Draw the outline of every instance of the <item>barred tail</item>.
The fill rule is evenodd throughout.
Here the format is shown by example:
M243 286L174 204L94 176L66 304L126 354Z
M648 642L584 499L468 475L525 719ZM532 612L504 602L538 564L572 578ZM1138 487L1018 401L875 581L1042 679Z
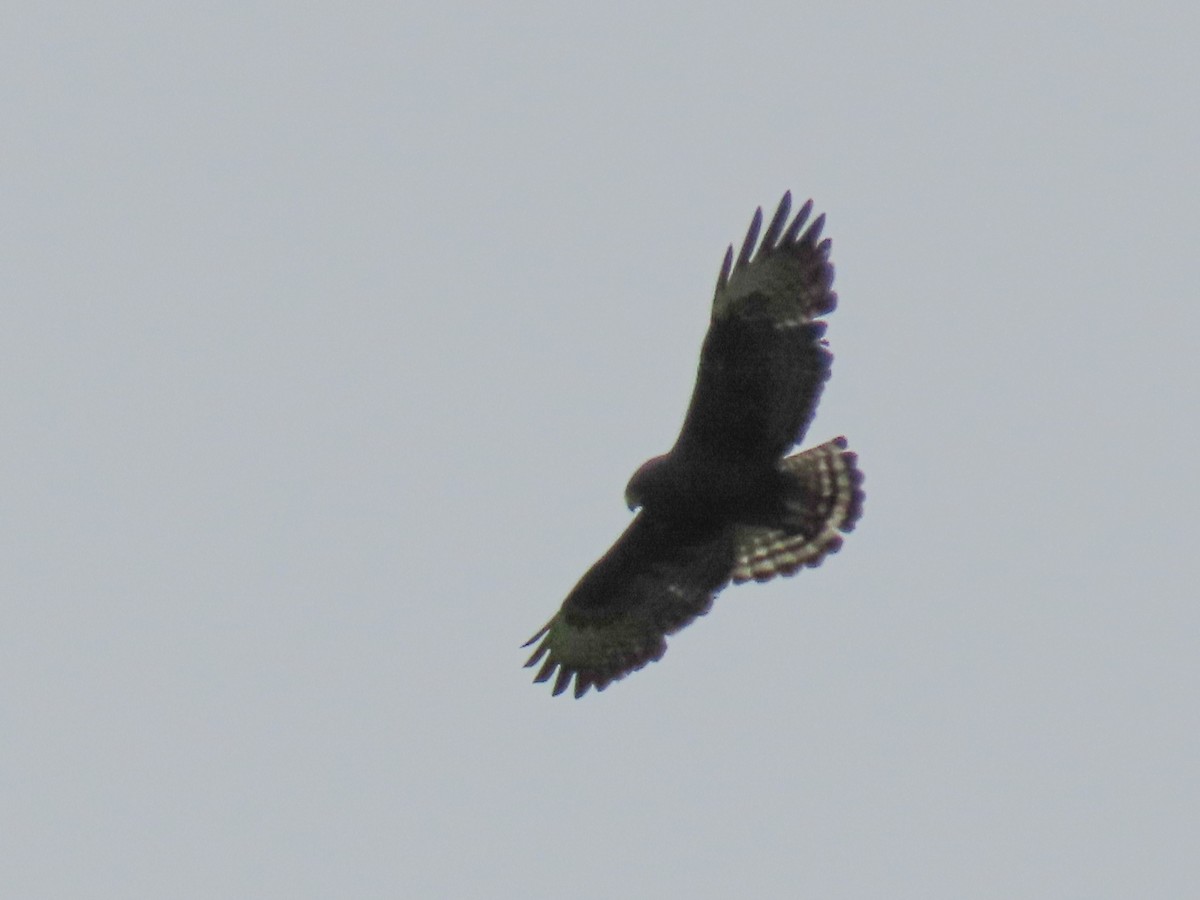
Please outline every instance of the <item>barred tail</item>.
M847 449L846 438L840 437L786 458L780 464L781 472L790 477L793 488L785 498L784 520L776 527L753 525L739 526L736 562L730 578L735 582L766 581L778 576L792 575L802 567L815 567L830 553L836 552L842 544L841 532L850 532L861 515L864 496L861 486L864 477L857 466L857 455Z

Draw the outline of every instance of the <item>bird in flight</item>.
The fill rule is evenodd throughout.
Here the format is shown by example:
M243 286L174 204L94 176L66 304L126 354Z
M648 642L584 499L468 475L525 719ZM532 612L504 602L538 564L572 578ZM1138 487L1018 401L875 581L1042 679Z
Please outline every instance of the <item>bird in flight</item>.
M792 455L785 455L804 438L833 363L820 318L836 309L829 239L820 240L825 216L810 221L811 199L789 220L792 196L787 192L759 241L763 215L758 208L736 259L730 245L720 269L694 391L680 434L670 452L645 462L627 483L626 502L637 515L609 551L581 578L552 619L524 645L538 644L525 666L542 663L534 681L552 681L555 696L567 690L573 678L576 698L594 687L598 690L664 656L667 636L709 611L717 593L731 582L765 581L816 565L842 545L841 532L851 532L863 509L862 476L843 436Z

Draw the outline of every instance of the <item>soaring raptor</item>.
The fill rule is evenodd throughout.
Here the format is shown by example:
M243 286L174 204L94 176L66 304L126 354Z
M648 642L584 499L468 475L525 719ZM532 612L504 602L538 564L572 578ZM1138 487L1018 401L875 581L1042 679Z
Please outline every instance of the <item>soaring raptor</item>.
M803 438L832 367L821 317L836 309L829 239L819 240L825 217L820 215L805 229L813 205L809 200L789 223L791 194L786 192L759 242L763 210L757 210L735 262L732 245L727 250L717 281L709 329L702 347L696 386L679 437L669 453L649 460L635 472L625 492L628 507L639 512L611 549L579 581L556 614L525 646L539 642L526 666L543 663L534 681L554 679L553 694L563 693L573 680L577 698L593 686L599 690L665 654L666 637L710 610L715 595L730 582L762 581L815 566L837 549L862 513L862 476L843 436L791 456L784 455Z

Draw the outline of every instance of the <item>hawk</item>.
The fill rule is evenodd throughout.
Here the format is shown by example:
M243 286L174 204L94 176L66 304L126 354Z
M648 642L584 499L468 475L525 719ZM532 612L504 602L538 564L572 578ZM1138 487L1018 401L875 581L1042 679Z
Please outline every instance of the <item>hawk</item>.
M664 656L667 636L709 611L717 593L730 582L765 581L816 565L839 547L862 513L862 476L843 436L790 456L784 455L804 437L831 369L832 357L823 338L826 324L818 319L836 309L829 239L821 240L823 214L806 227L813 205L810 199L788 223L792 195L787 192L759 242L763 214L757 209L735 262L731 244L720 269L694 391L680 434L670 452L642 464L629 481L625 499L635 518L614 545L578 582L553 618L523 646L539 642L525 666L544 661L534 681L554 679L553 694L565 692L573 679L576 698L594 687L598 690Z

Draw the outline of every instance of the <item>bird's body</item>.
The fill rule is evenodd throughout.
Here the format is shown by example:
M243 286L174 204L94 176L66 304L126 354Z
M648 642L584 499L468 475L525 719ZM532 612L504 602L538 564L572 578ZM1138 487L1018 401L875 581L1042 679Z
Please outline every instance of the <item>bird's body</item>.
M730 517L761 516L778 496L784 479L777 469L749 459L726 460L708 455L687 456L668 454L650 460L637 470L627 490L627 501L633 510L639 507L673 519L726 521Z
M577 698L594 685L598 690L664 654L666 636L708 611L716 594L730 581L766 580L815 565L841 545L840 531L850 531L862 511L861 475L843 437L786 458L784 454L804 436L833 360L823 339L825 324L816 318L835 309L828 240L818 243L823 216L801 234L812 205L807 202L789 226L790 194L786 194L758 246L762 210L757 211L735 265L731 246L721 268L695 389L680 435L670 452L645 462L628 482L626 501L638 514L612 548L580 580L554 618L527 643L540 641L527 666L546 658L535 680L555 679L554 694L563 692L574 678Z

